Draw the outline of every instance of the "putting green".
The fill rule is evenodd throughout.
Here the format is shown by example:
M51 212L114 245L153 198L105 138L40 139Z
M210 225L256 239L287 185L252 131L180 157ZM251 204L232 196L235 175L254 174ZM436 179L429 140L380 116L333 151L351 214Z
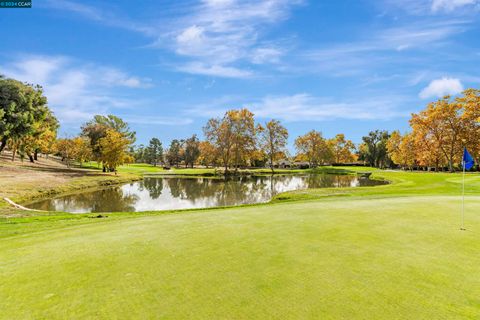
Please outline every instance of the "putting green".
M257 319L473 319L480 315L480 198L467 197L466 231L460 231L460 197L436 196L411 196L383 199L340 198L326 201L287 202L269 205L110 220L51 229L3 239L0 243L0 319L10 319Z

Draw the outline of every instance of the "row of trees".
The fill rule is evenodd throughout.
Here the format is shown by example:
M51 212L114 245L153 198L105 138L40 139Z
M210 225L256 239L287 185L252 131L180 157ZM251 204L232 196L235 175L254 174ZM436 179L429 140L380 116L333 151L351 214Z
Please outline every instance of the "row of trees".
M188 139L172 140L168 149L163 150L161 142L158 138L152 138L148 146L141 145L134 150L135 160L156 165L160 163L175 166L183 165L192 167L196 164L207 166L222 166L227 173L232 168L236 171L239 167L252 166L263 166L268 165L273 170L276 162L283 159L290 159L287 149L288 131L278 120L272 120L262 124L255 123L254 114L247 109L228 110L222 118L211 118L203 128L205 140L201 141L194 135ZM298 152L293 161L307 162L312 167L328 163L348 163L356 160L355 147L352 141L345 139L344 134L339 134L332 139L325 139L320 132L314 130L296 139L295 144Z
M81 163L90 160L95 160L102 164L105 171L114 171L117 166L134 160L128 151L135 141L135 132L130 129L127 124L117 117L111 115L107 116L98 115L84 125L79 136L71 139L57 139L57 134L59 123L47 105L47 99L43 94L41 86L36 86L0 76L0 153L7 147L11 152L12 162L18 154L22 159L28 157L31 163L38 159L38 153L60 155L68 165L72 159Z
M72 138L57 139L55 146L55 153L61 156L68 166L73 159L81 164L88 161L95 161L102 166L104 172L115 172L117 167L125 163L129 163L135 161L130 152L136 139L136 135L122 119L112 115L105 116L101 115L96 115L93 119L82 126L80 135Z
M193 167L197 162L200 156L201 143L195 134L193 136L184 140L175 139L171 141L170 146L164 154L164 152L161 141L157 138L152 138L150 141L148 146L141 145L132 152L137 162L142 162L151 164L155 166L167 163L170 165L179 166L181 162L187 167Z
M402 135L398 130L392 132L376 130L363 137L358 148L341 133L330 139L324 138L320 132L314 130L296 138L294 143L297 153L291 158L286 147L289 135L288 130L276 119L262 124L256 123L253 113L247 109L228 110L223 117L210 119L203 128L205 140L201 142L195 134L187 139L173 139L165 151L159 138L152 138L147 146L134 147L136 135L122 119L112 115L105 116L97 115L81 127L81 132L77 137L66 139L57 139L58 122L48 107L42 88L0 76L0 152L7 147L12 151L12 161L17 154L23 159L27 157L34 163L39 153L58 154L68 163L74 159L80 163L95 159L106 171L114 171L119 165L133 161L150 163L155 166L159 165L178 166L183 165L192 167L197 164L205 166L222 166L225 172L247 166L262 166L267 165L273 169L277 161L285 159L307 163L311 167L335 163L349 163L361 161L371 166L382 168L400 166L404 168L422 167L447 168L452 171L461 165L462 148L467 147L479 164L480 155L480 90L468 89L454 99L448 96L429 104L425 110L412 115L410 122L411 131Z
M461 166L463 148L466 147L479 164L480 160L480 90L468 89L455 99L447 96L429 104L425 110L412 115L410 122L411 131L402 135L399 131L394 131L388 141L387 146L388 153L394 163L404 168L423 167L430 167L436 170L447 168L452 171Z

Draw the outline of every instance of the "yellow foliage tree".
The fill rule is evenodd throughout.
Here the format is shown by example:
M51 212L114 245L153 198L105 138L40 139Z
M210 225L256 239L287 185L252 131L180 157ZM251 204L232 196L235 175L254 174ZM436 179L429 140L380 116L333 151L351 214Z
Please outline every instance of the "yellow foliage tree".
M80 163L81 167L83 162L90 161L93 157L93 153L89 139L84 137L77 137L73 139L72 140L72 152L71 157Z
M345 134L337 134L333 139L327 140L332 150L335 163L350 163L356 160L355 151L355 144L350 140L345 139Z
M415 139L412 134L407 134L403 136L398 131L394 131L391 135L387 143L387 150L390 157L394 163L399 165L403 168L407 168L412 169L416 161L416 150Z
M216 149L224 167L226 173L232 164L236 170L239 166L248 162L250 157L256 148L256 129L253 113L246 108L238 110L230 110L226 112L223 118L218 118L210 119L207 124L203 129L207 139Z
M100 156L100 160L104 166L108 168L111 171L117 173L116 168L130 160L128 152L128 148L131 142L126 136L112 129L107 129L105 137L101 138L98 142L101 152Z
M295 146L299 154L304 154L308 160L310 166L315 167L321 164L326 164L332 161L334 157L331 147L318 131L312 130L306 134L298 137L295 141Z
M464 119L461 117L462 105L455 101L451 102L449 96L429 104L426 109L417 114L413 114L410 123L413 130L413 134L417 141L421 140L430 142L425 146L430 146L434 148L438 146L448 164L449 170L453 172L455 163L459 163L462 153L462 136L464 136L466 127ZM432 149L427 151L433 154L438 150Z
M208 168L210 166L215 166L217 157L217 151L216 149L210 142L206 141L201 141L199 144L200 155L198 159L198 162L202 165Z

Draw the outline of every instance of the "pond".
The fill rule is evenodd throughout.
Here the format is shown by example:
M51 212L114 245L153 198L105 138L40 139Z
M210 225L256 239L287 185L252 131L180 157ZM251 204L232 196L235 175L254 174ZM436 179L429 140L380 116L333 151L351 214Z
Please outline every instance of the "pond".
M385 181L371 180L350 175L315 174L303 175L246 176L238 177L220 178L146 177L141 181L134 182L123 185L57 197L40 201L26 205L30 208L51 211L62 211L76 213L101 212L124 212L214 207L257 203L266 202L279 193L287 191L311 188L375 186L388 183Z

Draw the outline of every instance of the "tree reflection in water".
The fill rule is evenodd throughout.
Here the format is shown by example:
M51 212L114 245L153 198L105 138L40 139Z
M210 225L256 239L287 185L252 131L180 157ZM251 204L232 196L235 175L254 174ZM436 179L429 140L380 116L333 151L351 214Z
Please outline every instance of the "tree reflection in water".
M39 202L30 207L40 210L53 211L61 211L78 213L93 212L130 212L135 211L135 204L138 199L138 196L134 194L125 194L120 187L114 187L112 188L97 190L90 192L69 195Z
M121 211L126 212L137 211L194 208L198 208L256 203L269 201L276 194L287 191L311 188L368 186L382 184L386 182L359 178L348 175L313 175L304 175L245 176L220 178L203 178L147 177L142 181L131 183L123 186L71 195L41 201L30 205L29 207L42 210L76 212L104 212Z

